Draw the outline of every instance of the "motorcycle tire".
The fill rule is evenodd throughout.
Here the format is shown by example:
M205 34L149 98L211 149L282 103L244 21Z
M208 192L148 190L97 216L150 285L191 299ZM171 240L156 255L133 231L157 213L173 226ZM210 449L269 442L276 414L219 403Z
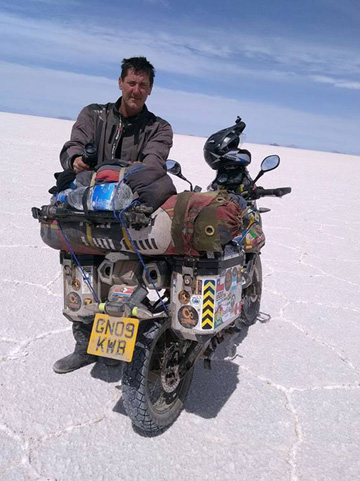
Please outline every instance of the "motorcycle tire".
M260 310L260 306L262 291L262 268L260 256L256 254L254 265L254 269L252 283L243 291L242 298L242 308L240 317L241 323L250 326L255 323L259 315Z
M153 433L159 433L174 422L181 412L192 381L193 373L193 368L181 379L176 377L176 363L175 368L171 353L176 343L181 343L172 330L170 320L166 319L162 322L145 322L139 326L139 332L132 362L125 365L122 381L122 396L124 407L133 424L142 430Z

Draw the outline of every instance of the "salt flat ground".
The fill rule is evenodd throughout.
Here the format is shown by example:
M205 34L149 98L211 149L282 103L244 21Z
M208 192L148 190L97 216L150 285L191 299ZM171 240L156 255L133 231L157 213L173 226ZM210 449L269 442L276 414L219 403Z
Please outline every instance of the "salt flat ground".
M59 170L58 153L64 141L68 139L72 122L0 113L1 170L0 179L0 280L2 313L0 320L0 480L195 480L358 480L360 476L360 309L359 300L360 242L360 157L247 144L254 156L250 171L255 175L263 156L278 152L282 160L278 169L264 176L261 184L265 187L293 186L292 194L281 199L262 199L259 204L273 209L263 216L267 242L263 250L264 292L262 303L262 319L218 351L211 372L198 365L185 410L174 425L159 437L144 437L134 430L122 407L119 372L100 363L66 375L57 375L52 370L53 361L72 351L73 343L69 322L61 315L62 301L58 253L41 242L38 223L31 217L30 208L48 203L47 189L53 184L52 172ZM177 135L170 156L181 162L184 174L205 188L214 175L202 159L203 139ZM180 181L176 183L180 189L186 186Z

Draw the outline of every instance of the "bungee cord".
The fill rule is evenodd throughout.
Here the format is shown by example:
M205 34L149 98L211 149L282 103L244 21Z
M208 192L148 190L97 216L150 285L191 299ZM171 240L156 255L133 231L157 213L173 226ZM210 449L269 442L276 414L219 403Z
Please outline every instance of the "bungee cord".
M142 166L127 174L118 182L115 190L115 194L112 200L113 214L114 218L121 223L122 228L125 230L132 247L138 258L143 268L147 278L152 285L166 314L168 315L168 309L159 291L156 287L154 282L137 246L132 237L129 231L125 217L128 210L140 204L139 200L133 200L130 204L119 211L116 211L115 205L116 195L120 186L129 175L137 171L146 168ZM92 285L89 277L80 262L70 242L61 225L59 220L56 220L57 224L70 253L80 270L83 278L90 290L97 304L102 303Z

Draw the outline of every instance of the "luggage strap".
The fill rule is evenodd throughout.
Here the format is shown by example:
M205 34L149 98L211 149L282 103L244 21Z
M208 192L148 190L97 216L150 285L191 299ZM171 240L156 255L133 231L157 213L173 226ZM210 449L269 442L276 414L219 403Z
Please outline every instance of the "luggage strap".
M174 216L172 221L171 232L172 238L176 252L181 255L188 254L189 250L193 249L193 244L194 224L195 220L201 211L215 200L219 194L219 192L202 193L188 192L184 192L177 195L177 199L174 208Z

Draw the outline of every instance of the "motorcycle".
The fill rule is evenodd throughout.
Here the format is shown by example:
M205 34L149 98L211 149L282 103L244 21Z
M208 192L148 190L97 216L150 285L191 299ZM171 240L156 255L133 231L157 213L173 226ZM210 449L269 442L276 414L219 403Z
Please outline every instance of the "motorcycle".
M43 242L60 251L64 290L64 315L70 320L93 324L87 353L122 362L122 398L124 407L133 424L142 430L154 433L161 432L174 422L181 412L190 387L196 362L202 357L207 368L211 368L211 360L219 343L229 336L254 323L259 315L262 287L261 249L266 241L261 224L261 214L270 210L257 207L256 200L267 195L280 197L291 192L291 188L265 189L256 185L257 180L265 173L278 167L281 159L276 155L267 156L262 162L259 174L252 180L248 170L252 153L238 147L245 124L238 117L235 124L212 135L204 144L204 157L209 166L217 172L207 194L202 193L183 176L180 164L172 159L167 161L167 172L190 183L190 191L185 193L188 201L191 196L210 197L217 207L224 205L223 214L234 204L241 214L235 235L225 241L220 237L225 227L208 221L201 232L210 240L220 234L213 250L179 249L179 239L187 225L182 223L179 230L175 229L176 220L168 215L173 207L164 206L152 215L140 205L132 206L119 212L103 211L83 212L70 209L62 203L32 209L33 216L40 222Z

